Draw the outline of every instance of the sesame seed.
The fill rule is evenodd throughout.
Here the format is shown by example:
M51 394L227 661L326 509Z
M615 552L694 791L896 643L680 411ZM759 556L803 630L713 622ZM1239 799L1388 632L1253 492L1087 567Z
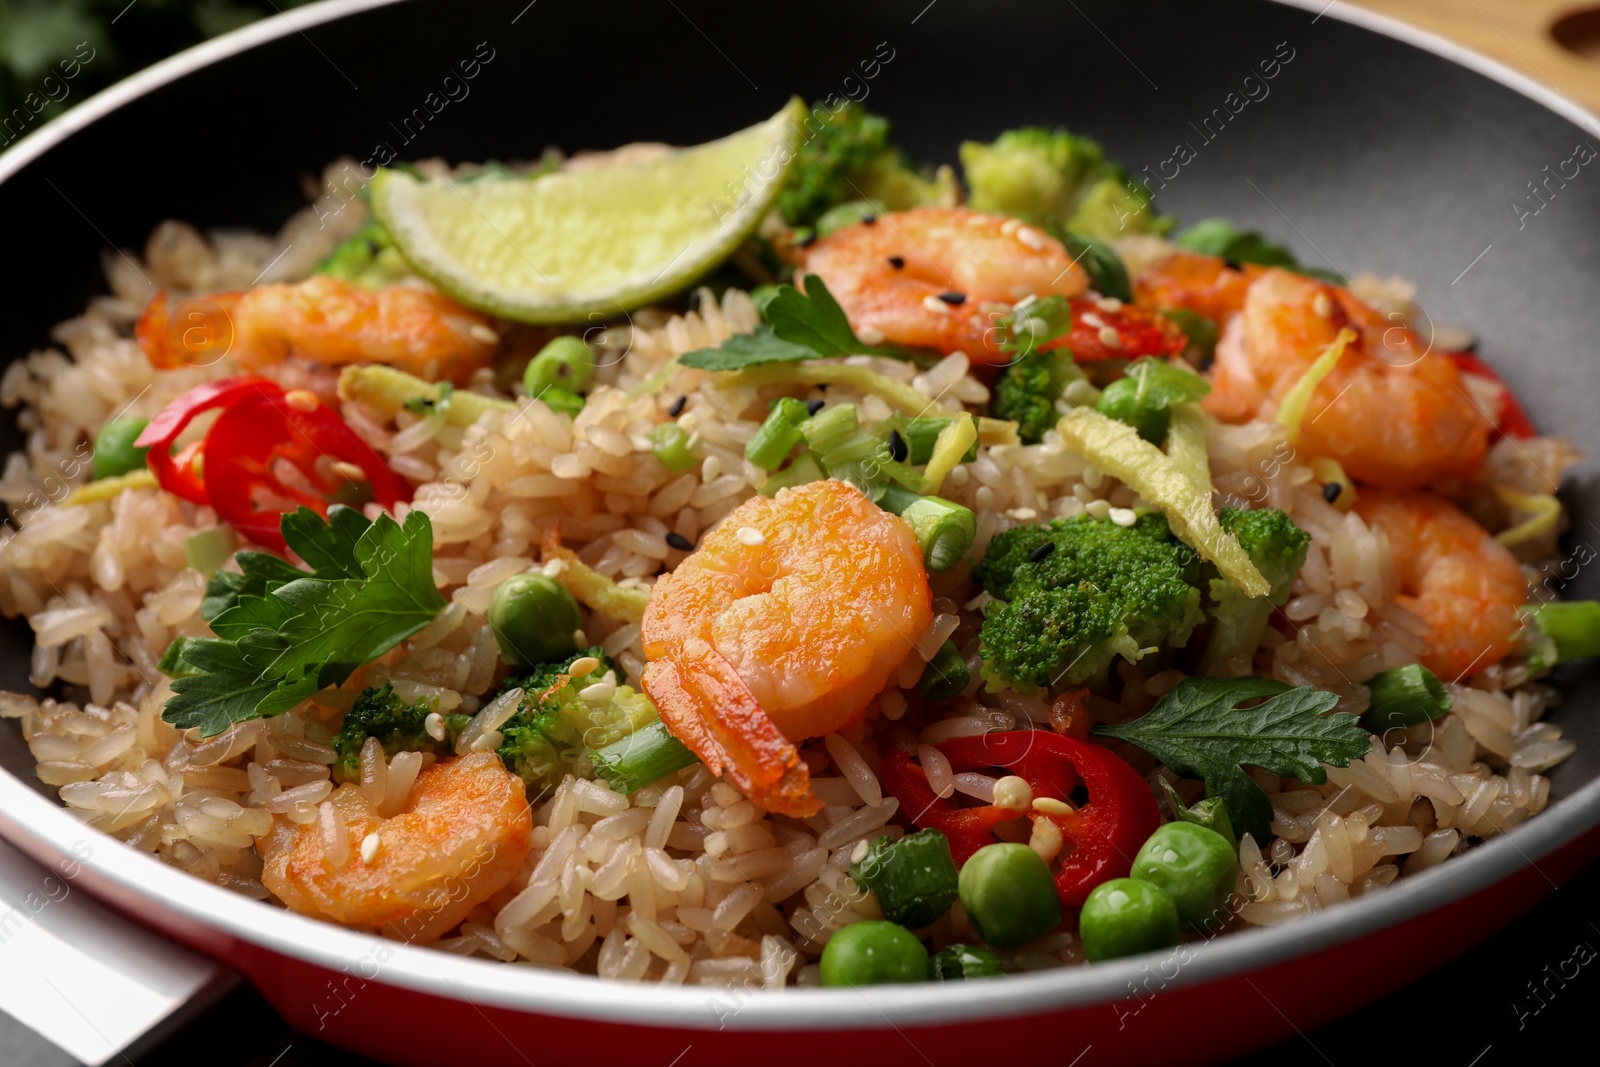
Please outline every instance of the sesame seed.
M360 856L364 863L371 864L377 856L381 842L380 835L376 830L367 834L360 845Z
M1084 325L1097 330L1105 328L1107 324L1099 315L1094 312L1085 312L1080 316L1080 320Z
M445 737L445 730L442 718L437 712L432 712L425 718L424 725L426 733L436 741L443 741Z
M587 675L598 669L600 665L600 661L597 657L585 656L574 661L569 667L567 672L570 676L575 678Z
M587 635L583 629L579 628L574 631L573 636L573 642L575 647L588 647L588 642Z
M665 535L665 540L670 547L683 551L689 551L693 549L693 542L688 538L682 534L676 531L671 531Z
M808 247L817 241L818 236L814 231L806 234L796 242L796 246L802 248Z
M1120 312L1124 306L1123 301L1117 298L1111 297L1101 297L1097 302L1098 307L1102 310L1108 313L1113 313Z
M1108 518L1112 508L1108 501L1101 499L1095 499L1085 503L1085 510L1091 517L1102 521Z
M904 462L909 455L907 444L898 429L891 429L888 441L888 446L891 458L896 462Z
M1226 268L1235 271L1242 271L1243 265L1240 261L1229 258L1223 261Z
M739 541L746 546L754 547L763 546L766 542L765 534L753 527L746 526L740 528L736 535Z
M865 859L870 847L866 839L857 842L850 855L850 860L852 864L860 863Z
M905 267L905 258L897 255L888 257L888 261L893 269L899 270Z
M1122 527L1130 527L1136 523L1137 515L1134 510L1126 508L1111 507L1108 514L1111 521L1116 525Z
M937 297L933 295L928 295L922 302L923 306L928 310L937 314L949 314L949 306Z
M877 346L884 342L885 336L881 330L869 324L858 328L857 337L865 344Z
M287 392L284 396L284 400L290 407L303 412L313 412L321 405L316 395L305 389L295 389Z
M967 299L966 294L961 292L952 290L938 294L938 299L952 306L959 306L965 303Z
M1026 246L1034 250L1042 250L1046 245L1044 236L1037 231L1023 226L1016 231L1016 238Z
M1099 329L1098 338L1105 347L1113 349L1121 349L1123 344L1120 336L1114 328L1109 326L1104 326Z
M1342 492L1342 485L1337 482L1328 482L1323 485L1322 490L1322 494L1326 502L1332 504L1338 499Z
M1048 541L1034 548L1029 554L1028 558L1030 562L1037 563L1042 561L1055 551L1057 545L1052 541Z
M1044 814L1062 815L1071 814L1074 810L1071 806L1060 800L1046 797L1035 797L1032 802L1032 808Z
M332 469L340 475L350 481L366 481L366 473L361 467L351 462L340 460L331 461Z
M826 401L820 398L814 398L806 401L805 405L808 415L814 416L825 407Z
M1331 300L1325 292L1318 292L1314 298L1312 304L1315 314L1322 318L1327 318L1331 316L1333 309L1333 305Z
M680 395L673 401L668 410L669 416L675 418L682 414L688 399L686 395Z
M1000 228L1000 232L1005 236L1011 236L1016 233L1021 224L1017 219L1012 218L1003 222Z
M874 226L878 220L877 215L873 214L864 216L861 220L861 224L865 226Z
M500 340L499 335L492 329L482 324L475 324L470 325L469 333L472 338L486 345L497 345Z

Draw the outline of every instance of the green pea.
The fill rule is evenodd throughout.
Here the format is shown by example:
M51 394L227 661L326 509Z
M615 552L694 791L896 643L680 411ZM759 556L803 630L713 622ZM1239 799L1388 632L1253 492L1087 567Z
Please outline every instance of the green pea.
M1001 962L995 954L984 948L954 943L934 955L929 961L929 975L932 980L939 981L967 980L1002 975Z
M1047 863L1027 845L1016 843L994 843L979 849L961 869L958 882L960 900L969 919L984 941L997 948L1010 948L1042 935L1056 926L1062 920L1058 892Z
M1133 427L1142 438L1158 446L1164 441L1170 422L1170 413L1167 407L1146 404L1139 396L1140 382L1131 376L1111 382L1102 392L1096 408L1099 413Z
M837 987L925 981L927 977L929 962L926 950L916 936L902 926L887 921L862 921L848 925L833 935L827 943L820 961L820 984L825 987Z
M1130 878L1120 878L1103 883L1090 893L1080 913L1079 932L1085 954L1090 961L1098 961L1173 947L1179 943L1181 935L1177 906L1167 891L1152 883Z
M539 573L524 573L505 580L496 590L491 600L488 617L505 662L521 671L570 655L577 649L573 634L583 625L578 605L572 594L558 582Z
M529 363L524 373L523 384L525 395L538 396L547 389L554 387L575 392L587 382L593 372L594 362L590 348L581 338L569 335L554 338Z
M1139 850L1132 864L1131 877L1162 887L1173 898L1182 923L1192 928L1202 929L1225 914L1227 902L1235 884L1237 861L1233 848L1223 836L1211 829L1191 822L1174 822L1160 826Z
M113 419L102 425L95 438L92 465L92 478L96 480L122 475L146 466L147 448L136 448L133 444L148 423L148 419L132 416Z

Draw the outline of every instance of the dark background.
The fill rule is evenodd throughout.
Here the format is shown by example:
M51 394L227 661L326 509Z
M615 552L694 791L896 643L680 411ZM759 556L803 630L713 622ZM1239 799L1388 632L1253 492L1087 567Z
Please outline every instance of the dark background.
M9 246L26 265L8 284L0 361L45 343L47 328L102 288L96 258L106 243L135 248L163 217L273 229L303 201L300 178L343 152L364 159L383 140L408 158L439 153L454 160L535 157L547 143L580 150L647 138L694 144L771 115L788 95L853 94L894 122L897 139L919 160L953 163L957 143L1025 123L1060 123L1097 138L1133 171L1157 170L1182 141L1196 154L1157 195L1161 209L1186 221L1222 214L1288 244L1305 263L1411 276L1432 315L1479 332L1481 352L1529 402L1537 420L1600 455L1600 427L1593 418L1593 339L1599 335L1600 177L1586 172L1531 216L1528 184L1597 136L1470 72L1314 13L1259 3L1026 3L1019 0L922 0L777 8L715 0L419 2L378 37L358 22L310 28L160 90L45 156L0 190ZM1592 907L1600 877L1593 869L1529 918L1394 998L1247 1061L1365 1062L1376 1053L1468 1067L1573 1048L1598 987L1592 971L1567 963L1580 945L1600 947ZM292 1034L253 993L237 992L138 1061L138 1067L196 1062L287 1067L360 1062ZM1592 714L1594 671L1568 677L1573 706L1556 717L1581 748L1554 776L1558 796L1592 777L1600 765L1600 723ZM482 42L497 50L463 101L449 105L408 145L393 126ZM1285 45L1290 53L1264 99L1246 106L1213 140L1195 126ZM65 1062L13 1021L0 1020L0 1064ZM1567 487L1579 540L1596 528L1595 466L1584 465ZM94 14L102 4L7 4L0 35L12 55L16 11L44 6ZM1273 1009L1262 1000L1212 1024L1246 1029L1263 1024ZM0 646L0 685L26 671L25 643ZM886 41L895 57L868 83L855 70ZM0 763L28 775L26 751L0 735ZM4 74L8 101L30 84L13 63ZM137 52L108 21L109 57ZM131 18L185 5L138 0ZM1571 591L1594 597L1595 574L1584 571ZM1170 1035L1173 1058L1183 1061L1183 1034ZM1541 1009L1527 983L1544 983Z

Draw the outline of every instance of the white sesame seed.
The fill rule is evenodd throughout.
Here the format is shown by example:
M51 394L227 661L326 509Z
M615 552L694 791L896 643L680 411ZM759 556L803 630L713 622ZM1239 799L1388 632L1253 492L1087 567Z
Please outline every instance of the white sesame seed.
M542 569L542 574L546 577L555 578L565 569L567 565L565 560L557 558L545 563Z
M1099 329L1098 338L1105 347L1113 349L1121 349L1123 346L1121 338L1115 329L1109 326L1104 326Z
M488 345L494 345L499 343L500 337L494 330L482 324L472 324L468 331L471 337L476 340Z
M1109 518L1116 525L1123 527L1131 527L1137 520L1137 514L1133 509L1112 507L1109 510Z
M1026 227L1021 227L1016 232L1016 236L1019 241L1028 247L1035 250L1041 250L1047 245L1044 236L1037 231Z
M350 481L365 481L367 477L361 467L351 462L340 460L335 460L330 463L335 472Z
M608 677L612 679L591 684L581 689L578 695L585 703L603 703L610 700L615 692L617 686L613 676L608 671Z
M1038 797L1033 799L1031 805L1033 809L1045 814L1063 815L1072 813L1073 808L1061 800L1045 797Z
M600 665L600 661L597 657L587 656L574 661L568 669L569 676L576 678L587 675L598 669Z
M934 295L927 295L922 302L922 306L931 312L938 314L949 314L951 307Z
M371 864L375 859L380 847L380 836L378 832L374 831L367 834L360 845L360 856L364 863Z
M1313 309L1316 315L1322 318L1327 318L1331 316L1333 309L1332 301L1325 292L1318 292L1315 296L1312 303Z
M870 849L868 842L864 839L857 842L852 851L850 856L850 860L852 864L860 863L865 859Z
M1085 511L1092 517L1098 520L1104 520L1108 518L1112 508L1108 501L1101 499L1094 499L1085 504Z
M573 639L575 647L587 647L589 643L585 631L581 628L574 630Z
M1000 228L1000 232L1005 236L1013 236L1021 225L1020 221L1014 218L1010 218L1003 222Z
M290 407L303 412L313 412L320 406L320 402L314 393L304 389L295 389L287 392L284 396L284 400Z
M1036 302L1038 298L1035 294L1027 293L1015 303L1014 310L1021 311Z
M1097 304L1100 309L1108 313L1115 313L1121 311L1124 306L1123 301L1117 298L1111 297L1102 297L1098 299Z
M430 737L437 741L444 741L446 734L443 720L438 712L431 712L425 719L425 730Z
M1088 326L1097 330L1106 328L1106 324L1102 318L1097 314L1093 312L1086 312L1081 315L1080 319L1084 325Z
M766 541L765 535L761 531L745 525L738 530L736 536L741 543L747 546L756 547L764 545Z
M1034 508L1028 507L1016 507L1008 510L1006 513L1009 517L1020 522L1031 522L1038 517L1038 513Z
M856 330L858 339L865 344L875 346L883 344L886 338L881 330L870 325L864 325Z

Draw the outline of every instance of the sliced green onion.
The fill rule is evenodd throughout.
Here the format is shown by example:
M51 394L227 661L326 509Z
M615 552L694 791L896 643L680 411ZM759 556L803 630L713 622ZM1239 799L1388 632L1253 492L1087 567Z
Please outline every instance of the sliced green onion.
M858 884L874 891L885 919L912 929L926 928L945 914L958 897L958 875L948 840L938 829L922 829L906 835L897 841L878 836L869 846L866 855L850 867L850 875Z
M931 459L938 437L955 418L973 418L969 415L918 417L909 420L903 432L908 445L908 462L914 465L926 464ZM962 458L962 462L971 462L976 459L978 444L976 438Z
M585 397L569 390L551 385L536 395L536 399L543 401L553 412L575 418L582 410L585 404Z
M617 793L629 795L667 775L697 762L698 757L669 732L665 724L657 720L614 742L590 753L590 761L597 775L610 783Z
M652 449L657 458L672 472L680 473L696 465L700 461L689 448L689 434L676 422L667 422L653 427L647 435L652 444Z
M1225 802L1221 797L1207 798L1192 806L1186 806L1176 792L1173 786L1163 777L1156 778L1166 795L1176 820L1195 823L1220 834L1236 847L1238 842Z
M1367 682L1371 695L1371 705L1360 721L1362 728L1379 735L1390 729L1408 727L1441 716L1451 709L1451 698L1440 681L1431 671L1418 663L1381 672Z
M965 690L971 679L970 670L953 641L946 640L927 664L917 686L926 701L935 702L950 699L961 694Z
M184 541L187 566L208 576L213 574L225 564L234 551L236 544L233 530L226 526L219 526L191 533Z
M781 467L792 449L804 439L799 426L810 417L804 403L794 398L784 397L775 402L769 415L746 444L744 453L747 460L761 470L774 471Z
M800 425L800 430L810 448L814 451L825 455L842 445L858 432L859 425L855 405L850 403L840 403L827 406Z
M1568 601L1531 606L1524 609L1524 615L1534 625L1536 640L1529 656L1529 666L1537 673L1570 660L1600 656L1600 601Z
M812 452L802 452L786 469L768 477L760 487L760 492L766 496L773 496L781 489L794 487L823 479L828 476Z
M941 497L924 496L901 512L901 516L910 526L923 550L925 563L930 573L948 570L962 560L973 543L976 531L976 517L970 509Z

